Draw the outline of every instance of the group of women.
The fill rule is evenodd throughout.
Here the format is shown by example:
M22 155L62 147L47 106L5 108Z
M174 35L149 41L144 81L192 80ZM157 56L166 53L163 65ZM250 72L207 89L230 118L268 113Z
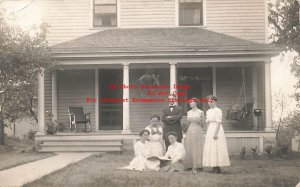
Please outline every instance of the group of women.
M221 167L230 165L225 134L221 123L222 121L222 111L217 106L217 98L214 96L208 96L208 104L210 108L206 113L206 118L204 112L197 107L197 102L200 102L195 98L191 99L190 105L191 109L187 113L188 128L184 145L177 141L177 136L176 132L169 132L166 136L170 144L166 149L163 139L163 128L159 125L160 117L156 115L151 116L151 124L140 132L140 140L134 145L135 157L129 164L129 169L140 170L171 171L175 171L191 170L191 172L196 173L202 171L202 167L211 167L213 173L221 173ZM206 133L206 137L204 139L202 128L206 122L208 126Z

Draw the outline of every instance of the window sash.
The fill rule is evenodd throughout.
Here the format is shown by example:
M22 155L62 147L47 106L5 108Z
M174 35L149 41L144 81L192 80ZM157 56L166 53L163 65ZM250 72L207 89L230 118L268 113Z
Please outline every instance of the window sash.
M201 3L192 3L188 2L190 3L180 3L179 6L179 26L199 26L203 25L203 4Z
M93 27L116 27L117 25L117 7L116 0L94 0L93 11Z

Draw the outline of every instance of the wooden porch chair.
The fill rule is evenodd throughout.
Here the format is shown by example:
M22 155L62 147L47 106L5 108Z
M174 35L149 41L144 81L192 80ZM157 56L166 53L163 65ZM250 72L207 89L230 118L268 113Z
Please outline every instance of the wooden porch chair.
M84 114L83 107L69 107L68 109L69 113L70 129L72 133L72 126L74 126L74 132L78 131L77 130L77 124L85 124L85 132L91 132L92 130L90 120L90 114L92 113L88 113ZM87 131L86 125L88 124L89 128L89 131Z

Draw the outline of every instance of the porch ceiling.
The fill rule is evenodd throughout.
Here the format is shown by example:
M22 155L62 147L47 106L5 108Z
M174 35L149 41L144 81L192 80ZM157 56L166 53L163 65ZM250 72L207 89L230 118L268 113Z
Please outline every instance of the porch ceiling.
M133 56L137 54L153 55L172 54L190 55L203 54L207 55L224 54L249 54L253 55L257 54L266 55L276 55L280 50L273 45L261 44L214 32L200 28L148 28L146 29L111 29L102 31L59 44L51 47L54 54L59 56L63 54L102 54L106 56L110 54L117 54Z

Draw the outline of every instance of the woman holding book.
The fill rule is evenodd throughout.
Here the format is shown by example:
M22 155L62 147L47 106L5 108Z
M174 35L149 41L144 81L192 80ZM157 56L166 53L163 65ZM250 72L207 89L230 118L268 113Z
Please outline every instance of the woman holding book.
M181 143L176 141L177 139L177 133L172 131L166 135L171 145L169 145L168 149L164 157L162 158L165 158L167 161L168 159L170 160L162 164L161 172L162 171L166 171L170 172L172 171L176 172L183 171L184 169L183 161L186 153L184 147Z

